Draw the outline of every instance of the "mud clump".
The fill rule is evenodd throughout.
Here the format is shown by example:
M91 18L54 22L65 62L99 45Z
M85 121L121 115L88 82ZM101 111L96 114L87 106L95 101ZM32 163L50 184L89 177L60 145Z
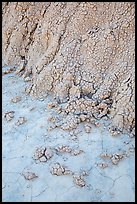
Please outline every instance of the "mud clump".
M110 160L112 164L117 165L124 157L125 159L126 154L125 156L125 153L119 153L111 154L107 153L103 153L99 155L101 156L100 157L104 159ZM97 165L101 167L101 168L105 168L109 166L108 165L107 163L101 163Z
M34 173L32 172L23 172L22 175L23 175L25 179L30 181L35 179L39 177Z
M13 67L10 68L2 72L2 75L4 75L12 73L14 70L15 72L15 68Z
M37 148L34 154L34 158L33 156L34 160L38 161L37 160L41 162L46 162L50 159L51 159L53 155L53 152L50 147L49 149L48 147L46 148L41 147Z
M27 119L24 117L19 117L19 118L16 124L19 126L27 122Z
M89 184L87 184L87 183L84 178L84 177L89 175L89 173L88 172L84 170L85 171L83 171L80 173L74 173L73 176L73 183L77 186L82 188L85 187L89 189L91 189L91 185Z
M90 126L86 124L85 127L85 131L86 133L90 133L91 131L91 126Z
M54 163L50 169L50 173L53 175L61 176L62 175L70 175L73 173L71 171L64 166L63 166L59 163Z
M104 163L100 163L96 165L98 166L103 169L104 169L108 167L108 164L103 162Z
M4 117L6 120L7 121L11 121L14 117L15 111L11 111L4 113Z
M21 97L19 96L17 96L13 98L12 97L11 102L16 103L20 101L21 101Z
M68 146L64 145L62 145L57 147L54 149L58 152L63 153L71 153L72 149Z
M64 116L64 122L60 127L64 130L71 130L76 128L79 123L92 119L99 120L103 118L111 119L113 128L112 132L115 136L114 129L118 132L127 132L134 136L135 134L135 73L135 6L135 2L55 2L2 2L2 20L3 18L2 41L3 65L14 65L18 66L16 73L23 77L27 80L31 78L30 87L26 89L27 92L37 97L45 98L49 94L53 97L58 104L65 106L63 109L68 117ZM58 114L62 114L62 109L59 109ZM51 109L55 106L51 104Z
M112 163L115 165L117 165L118 164L120 160L124 158L124 156L120 154L114 154L111 159Z
M76 156L81 154L82 152L83 154L83 150L79 149L74 149L71 151L71 155Z
M70 155L75 156L79 155L79 154L83 153L83 150L76 148L72 148L68 146L64 145L61 145L55 148L55 149L58 154L58 152L61 153L70 153Z
M80 174L80 176L76 175L78 176L74 175L73 178L73 180L74 184L80 187L85 187L86 185L86 183L84 179Z

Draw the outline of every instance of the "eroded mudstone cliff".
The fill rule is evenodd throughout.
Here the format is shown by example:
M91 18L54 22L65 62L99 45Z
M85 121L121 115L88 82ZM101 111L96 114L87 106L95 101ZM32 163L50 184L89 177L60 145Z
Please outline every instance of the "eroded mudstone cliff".
M135 125L135 117L134 113L135 105L135 78L135 64L134 60L135 56L135 2L52 2L3 2L2 38L3 44L2 48L3 56L3 65L7 64L19 66L17 72L28 80L29 76L32 82L30 87L27 91L38 97L44 97L48 94L52 95L56 100L58 105L64 103L65 105L63 109L59 108L57 109L63 123L59 123L64 130L73 129L81 122L86 121L89 123L95 122L103 117L112 119L112 131L116 130L129 132L132 135L134 135Z

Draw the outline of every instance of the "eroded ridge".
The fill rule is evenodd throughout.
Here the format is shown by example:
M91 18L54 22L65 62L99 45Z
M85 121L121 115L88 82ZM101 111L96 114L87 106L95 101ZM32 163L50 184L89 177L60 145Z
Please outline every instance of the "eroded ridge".
M134 58L135 54L134 50L135 40L135 6L134 2L98 2L29 2L3 2L3 47L3 64L15 64L19 66L17 73L27 79L26 80L31 82L30 87L26 91L38 97L44 97L48 94L52 95L59 104L66 103L65 112L66 124L71 122L70 127L67 125L62 127L63 129L76 128L77 124L84 120L107 118L112 120L111 128L113 133L118 132L127 132L134 136L135 134L135 121L134 108L135 104L134 75L135 67ZM90 132L90 128L86 128L86 132Z

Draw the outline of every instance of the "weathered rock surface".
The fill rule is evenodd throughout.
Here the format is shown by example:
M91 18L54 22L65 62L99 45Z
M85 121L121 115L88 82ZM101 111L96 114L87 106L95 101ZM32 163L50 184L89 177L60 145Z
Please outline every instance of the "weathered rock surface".
M107 116L112 119L112 129L118 131L127 131L134 136L135 124L135 117L134 113L135 99L135 90L134 85L135 65L134 61L135 55L135 2L2 2L3 21L2 26L2 41L3 65L7 64L20 66L16 72L25 77L31 77L31 86L27 91L36 96L44 98L47 94L51 94L59 104L66 102L67 104L65 110L70 117L68 116L69 121L72 116L72 122L71 127L64 125L64 129L74 129L79 122L78 117L82 120L86 120L82 115L87 115L91 118L100 119Z

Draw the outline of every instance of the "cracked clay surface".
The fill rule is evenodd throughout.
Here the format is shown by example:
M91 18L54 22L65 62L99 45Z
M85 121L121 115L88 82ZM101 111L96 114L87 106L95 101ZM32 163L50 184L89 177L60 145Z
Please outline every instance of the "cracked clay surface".
M68 124L63 129L73 129L79 124L81 115L86 115L91 120L98 120L103 118L112 119L111 130L114 134L121 132L130 134L135 137L135 92L134 88L135 82L135 65L134 61L135 53L135 6L134 2L45 2L3 2L3 18L2 41L3 65L18 65L17 73L27 81L31 81L30 85L26 88L26 92L38 97L44 98L49 95L56 99L59 104L66 103L64 111L69 116L65 117L67 124L71 121L70 128ZM89 131L89 128L85 128Z
M57 127L49 129L50 123L58 122L56 114L57 105L56 101L51 103L51 97L44 100L39 100L26 94L25 89L29 82L23 82L25 81L13 72L3 76L3 139L3 152L2 156L3 162L3 173L2 180L3 202L56 202L65 201L110 202L134 202L135 196L135 180L134 176L135 170L134 162L135 158L134 151L135 147L134 138L126 134L119 133L118 135L112 135L109 130L109 122L104 120L104 124L90 124L90 132L85 130L85 125L87 125L84 120L77 128L70 131ZM13 103L11 99L21 97L21 102ZM27 119L21 125L17 125L18 121L23 122L22 118ZM10 69L4 66L3 71Z
M135 170L134 164L135 138L135 18L135 2L2 2L2 66L3 116L3 170L3 202L15 202L74 201L103 202L108 201L113 202L133 202L135 198L134 174Z

